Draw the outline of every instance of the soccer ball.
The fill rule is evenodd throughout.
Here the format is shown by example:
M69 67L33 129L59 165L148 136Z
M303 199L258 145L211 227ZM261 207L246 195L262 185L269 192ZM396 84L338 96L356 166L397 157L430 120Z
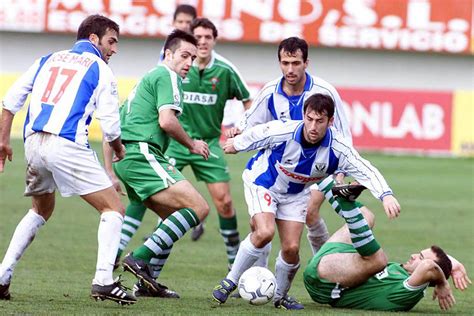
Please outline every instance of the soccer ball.
M238 286L238 290L241 297L248 302L253 305L262 305L268 303L273 297L277 286L275 277L271 271L263 267L251 267L243 273L239 281Z

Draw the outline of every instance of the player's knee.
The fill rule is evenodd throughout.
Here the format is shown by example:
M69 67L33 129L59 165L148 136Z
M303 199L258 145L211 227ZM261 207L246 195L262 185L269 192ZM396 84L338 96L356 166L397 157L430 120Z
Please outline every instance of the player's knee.
M288 243L284 245L282 245L282 255L286 260L289 264L290 263L298 262L299 256L299 244L295 242L296 243Z
M204 199L205 198L199 197L201 198L197 198L192 207L191 207L197 215L200 221L204 220L207 216L209 214L210 208L208 204Z
M383 269L387 266L388 262L388 259L383 249L379 249L373 256L374 258L372 259L377 268L375 269L378 271ZM380 270L377 270L378 269Z
M374 227L375 223L375 215L365 206L364 206L360 208L360 209L370 228Z
M227 194L220 199L216 201L216 208L220 215L225 218L229 218L233 216L235 214L234 213L231 196Z
M269 226L265 226L263 227L255 227L255 231L253 232L254 236L253 240L257 243L254 245L258 248L260 248L264 246L269 243L273 239L274 233L275 232L274 227Z

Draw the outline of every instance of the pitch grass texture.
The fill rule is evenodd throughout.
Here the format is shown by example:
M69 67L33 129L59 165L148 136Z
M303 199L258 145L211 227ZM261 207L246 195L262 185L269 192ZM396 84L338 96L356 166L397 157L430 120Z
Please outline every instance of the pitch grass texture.
M213 207L206 223L206 232L198 242L192 242L189 234L176 244L159 281L180 293L180 300L143 298L135 306L121 307L112 302L95 302L89 296L96 261L98 214L78 197L63 199L58 194L55 214L41 230L17 267L10 290L12 295L12 301L0 301L0 314L150 314L263 315L286 314L286 311L276 310L272 305L252 306L239 299L229 299L225 305L217 306L211 299L212 288L228 273L224 245L218 230L217 214ZM380 204L367 190L360 198L377 216L375 236L388 254L391 261L405 262L410 254L436 243L463 262L474 280L474 159L462 159L388 156L365 154L366 158L379 168L391 185L402 206L402 216L390 222L385 215ZM24 155L21 140L13 141L14 161L7 163L5 173L0 175L0 256L3 257L15 227L30 206L30 200L22 196L24 185ZM302 302L306 308L297 315L381 315L396 315L400 314L335 309L312 302L305 290L302 280L302 273L310 257L310 249L304 235L302 239L301 258L302 266L295 279L290 293ZM238 213L238 220L241 238L249 232L248 218L240 176L249 155L228 156L233 179L231 185L234 205ZM455 290L457 304L449 313L457 315L472 315L474 308L474 290L470 287L465 293ZM424 299L411 311L418 314L431 315L441 313L436 302L431 301L432 288L428 288ZM156 216L149 211L141 228L128 248L135 248L156 223ZM342 220L326 205L321 212L332 232L342 225ZM276 236L271 256L270 267L273 272L279 242ZM127 286L132 287L135 280L131 274L121 272ZM204 186L198 183L197 188L210 200ZM192 182L196 181L187 168L184 173Z

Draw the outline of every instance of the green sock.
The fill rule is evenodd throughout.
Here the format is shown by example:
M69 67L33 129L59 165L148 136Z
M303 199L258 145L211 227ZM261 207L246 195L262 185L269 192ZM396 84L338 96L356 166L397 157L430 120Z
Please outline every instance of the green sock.
M144 216L146 208L141 202L131 201L127 207L121 232L121 238L118 251L117 256L120 257L127 246L129 242L136 232L140 226Z
M161 253L150 260L150 264L152 265L153 271L153 276L156 280L158 278L170 254L172 247L171 245L171 247L167 249L163 249Z
M166 249L171 248L173 244L177 241L191 228L199 224L199 219L194 211L189 208L184 208L173 213L163 220L150 238L140 247L133 251L133 257L144 260L148 262L154 257L158 256L160 254Z
M222 236L223 237L227 252L228 263L233 264L236 255L239 247L240 242L239 233L237 229L237 219L235 215L230 218L224 218L219 215L219 223L220 227L219 231Z
M331 189L334 185L334 181L331 176L318 183L319 188L324 194L326 198L339 216L343 217L347 224L349 229L351 240L355 249L356 249L361 256L370 256L379 250L380 246L374 237L373 233L358 206L357 202L352 202L340 197L334 198Z

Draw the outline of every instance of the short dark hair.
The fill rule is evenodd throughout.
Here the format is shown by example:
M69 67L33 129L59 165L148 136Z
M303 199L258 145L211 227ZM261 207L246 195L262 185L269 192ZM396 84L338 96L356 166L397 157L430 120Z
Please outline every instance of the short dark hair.
M179 44L183 41L190 43L195 46L197 46L197 42L195 37L190 33L182 30L174 29L168 36L165 42L165 44L163 49L165 52L168 48L169 49L174 53L179 46Z
M307 42L303 39L296 37L290 37L280 42L277 53L278 55L278 60L281 61L281 56L282 50L291 54L296 54L299 48L300 51L301 50L303 57L303 61L305 62L307 61L308 53L308 46Z
M197 13L195 7L185 4L181 4L176 7L173 17L173 21L175 21L177 17L177 15L181 13L189 15L194 19L197 17Z
M304 114L308 111L314 111L317 113L323 113L327 115L330 120L334 115L335 107L333 99L330 96L318 93L312 95L305 101L304 106Z
M78 29L77 34L77 40L84 39L88 39L91 34L96 34L100 41L107 31L109 29L116 31L119 36L119 25L112 20L104 16L96 14L97 15L92 15L88 16L85 20L83 20Z
M218 35L218 32L216 27L215 26L209 19L205 18L197 18L191 23L190 30L192 34L197 27L202 27L207 29L211 29L213 34L214 39L216 39Z
M448 256L443 249L436 245L431 245L431 250L435 253L437 258L435 261L441 269L446 279L448 279L451 274L452 268L452 263Z

